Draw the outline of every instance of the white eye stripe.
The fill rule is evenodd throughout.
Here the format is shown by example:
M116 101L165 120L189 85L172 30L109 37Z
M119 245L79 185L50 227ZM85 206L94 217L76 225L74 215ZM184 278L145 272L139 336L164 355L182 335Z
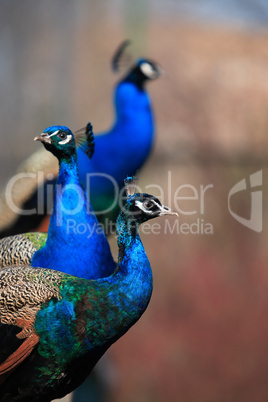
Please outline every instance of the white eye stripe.
M48 136L49 138L58 134L59 132L59 130L56 130L56 131Z
M69 134L68 136L67 134L67 138L61 141L58 142L60 143L57 143L63 145L71 141L72 137L73 136Z
M145 62L141 64L140 67L141 70L144 75L149 78L153 78L157 76L157 72L154 69L150 63Z
M139 201L140 200L135 200L135 204L139 209L143 211L147 214L155 214L155 211L151 211L153 210L148 209L144 206L143 202ZM153 202L159 209L159 205L153 200L150 201Z

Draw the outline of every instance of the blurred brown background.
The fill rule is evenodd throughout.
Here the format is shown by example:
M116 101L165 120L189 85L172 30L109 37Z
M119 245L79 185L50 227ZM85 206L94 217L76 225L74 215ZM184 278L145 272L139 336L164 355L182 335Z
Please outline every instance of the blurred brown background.
M157 134L154 150L146 166L140 173L140 187L159 196L157 187L145 188L149 185L160 185L164 192L163 202L191 214L180 213L179 226L174 226L174 218L158 220L161 227L158 234L140 232L154 272L154 293L148 309L141 319L108 353L111 368L108 376L109 402L263 402L268 400L268 326L267 213L268 49L268 5L262 1L207 1L140 1L28 0L14 2L0 0L0 116L1 120L0 181L2 188L22 160L40 147L32 139L51 124L64 124L74 130L83 127L88 120L92 122L96 133L108 128L113 121L112 89L118 78L110 70L110 58L122 39L129 38L134 42L131 51L134 56L147 56L159 62L166 72L164 77L148 85L154 107L157 125ZM249 175L262 170L263 205L262 216L263 230L259 233L238 223L228 211L228 193L235 184L245 178L249 186ZM240 216L250 219L250 189L232 196L231 209ZM174 201L174 194L181 185L190 185L197 190L199 199ZM209 186L204 199L204 209L200 211L200 186ZM192 196L191 188L183 188L179 196ZM188 235L178 231L184 223L190 228ZM210 225L213 233L205 234L201 228ZM116 257L115 238L111 242Z

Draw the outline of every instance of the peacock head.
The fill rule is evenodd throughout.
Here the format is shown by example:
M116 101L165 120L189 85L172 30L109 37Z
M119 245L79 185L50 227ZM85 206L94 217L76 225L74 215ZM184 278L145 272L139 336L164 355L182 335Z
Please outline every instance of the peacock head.
M161 75L163 71L161 67L155 62L151 60L142 58L137 60L136 66L134 68L138 70L139 74L144 77L144 80L152 80L157 78Z
M170 208L166 206L162 205L159 199L152 195L144 193L135 193L135 178L128 178L125 180L126 196L125 202L123 208L123 212L127 218L128 221L139 225L144 222L157 217L167 215L178 215L178 213Z
M131 58L126 54L125 50L129 45L132 41L126 40L120 44L113 57L112 62L112 69L116 72L120 71L120 67L121 65L126 67L128 64L128 70L125 76L122 80L122 82L130 82L136 85L138 88L143 89L145 82L149 80L153 80L159 77L163 73L163 69L155 62L149 59L145 58L141 58L135 61L137 62L132 62ZM131 61L133 65L129 65Z
M85 152L91 157L94 151L94 138L92 126L90 122L89 122L86 127L78 131L73 134L71 130L68 127L55 125L45 129L43 133L33 139L36 141L41 141L46 149L49 151L59 159L65 157L69 157L76 153L76 147L86 148Z
M137 61L134 65L130 70L122 81L123 82L130 82L134 84L139 88L142 90L144 88L145 82L149 80L153 80L159 77L162 72L162 70L160 66L156 63L151 60L142 58L143 59L138 59Z
M134 195L128 196L124 205L124 213L128 215L130 220L133 219L139 224L149 220L160 216L169 215L178 215L178 213L170 208L166 206L162 205L159 199L152 195L144 193L135 193Z

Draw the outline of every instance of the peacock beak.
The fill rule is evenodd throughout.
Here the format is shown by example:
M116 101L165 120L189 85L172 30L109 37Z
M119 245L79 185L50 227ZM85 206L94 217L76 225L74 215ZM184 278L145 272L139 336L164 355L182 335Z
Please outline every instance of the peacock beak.
M166 71L158 64L157 63L157 67L158 75L161 76L165 76L166 75Z
M159 215L161 216L166 215L174 215L179 216L179 214L174 210L168 207L162 205Z
M35 137L34 140L35 141L41 141L42 143L46 143L51 144L51 140L48 134L46 133L41 133L40 135Z

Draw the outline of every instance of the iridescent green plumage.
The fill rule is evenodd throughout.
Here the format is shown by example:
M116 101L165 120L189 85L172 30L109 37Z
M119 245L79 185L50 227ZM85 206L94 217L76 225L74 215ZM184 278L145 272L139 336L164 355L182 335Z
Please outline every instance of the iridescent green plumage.
M149 219L166 214L174 214L174 212L162 206L156 198L145 194L136 194L127 198L125 206L118 218L117 227L119 254L119 262L116 272L109 277L96 280L88 280L71 276L57 271L22 266L5 268L0 271L0 342L2 350L7 349L9 354L0 354L0 389L0 402L12 401L47 402L54 398L63 396L81 384L104 352L138 320L145 310L150 300L152 289L152 274L150 265L138 233L138 225Z

